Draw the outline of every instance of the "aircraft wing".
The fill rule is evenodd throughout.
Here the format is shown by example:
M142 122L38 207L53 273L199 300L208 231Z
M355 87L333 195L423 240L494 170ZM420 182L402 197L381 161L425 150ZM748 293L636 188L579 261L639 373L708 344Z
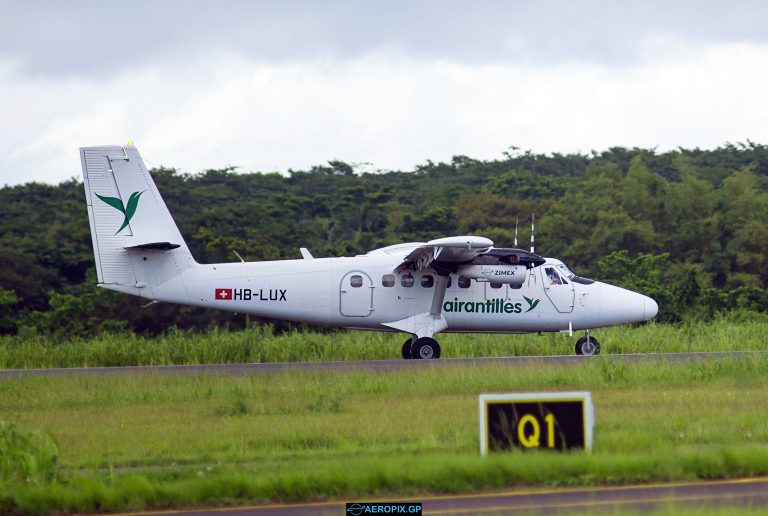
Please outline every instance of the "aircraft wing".
M460 263L469 261L487 252L493 248L493 242L487 238L475 236L456 236L432 240L412 250L403 260L395 270L399 272L405 269L423 270L434 262L445 263Z

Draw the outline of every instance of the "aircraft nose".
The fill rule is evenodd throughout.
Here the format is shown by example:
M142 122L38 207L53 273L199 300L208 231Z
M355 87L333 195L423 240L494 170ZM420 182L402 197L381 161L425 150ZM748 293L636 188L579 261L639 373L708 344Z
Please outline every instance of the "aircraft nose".
M601 313L603 324L607 325L633 323L646 321L656 315L658 308L657 304L651 298L633 291L608 284L603 284L601 291Z
M658 305L656 301L649 297L645 296L644 303L644 320L649 320L653 318L657 315L658 311Z

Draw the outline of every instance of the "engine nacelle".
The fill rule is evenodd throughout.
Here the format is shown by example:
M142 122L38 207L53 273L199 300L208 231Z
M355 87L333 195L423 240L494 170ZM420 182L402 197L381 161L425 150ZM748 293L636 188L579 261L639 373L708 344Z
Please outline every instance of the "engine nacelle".
M520 265L480 265L470 264L459 266L457 272L460 275L478 280L494 282L495 283L510 284L519 286L523 284L526 278L527 267Z

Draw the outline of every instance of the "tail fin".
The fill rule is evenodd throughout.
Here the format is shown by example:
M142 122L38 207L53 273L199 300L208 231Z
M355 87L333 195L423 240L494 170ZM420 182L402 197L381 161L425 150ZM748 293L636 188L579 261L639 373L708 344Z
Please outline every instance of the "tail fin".
M99 284L104 287L153 299L152 290L179 277L180 273L196 264L143 161L137 149L130 145L125 147L117 146L84 147L80 150L88 212Z

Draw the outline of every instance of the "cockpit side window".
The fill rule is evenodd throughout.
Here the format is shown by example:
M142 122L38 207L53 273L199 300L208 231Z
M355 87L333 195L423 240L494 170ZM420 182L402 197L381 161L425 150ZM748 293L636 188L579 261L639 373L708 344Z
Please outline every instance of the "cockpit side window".
M557 272L554 267L546 267L545 270L550 285L561 285L565 282L566 285L568 283L561 278Z

